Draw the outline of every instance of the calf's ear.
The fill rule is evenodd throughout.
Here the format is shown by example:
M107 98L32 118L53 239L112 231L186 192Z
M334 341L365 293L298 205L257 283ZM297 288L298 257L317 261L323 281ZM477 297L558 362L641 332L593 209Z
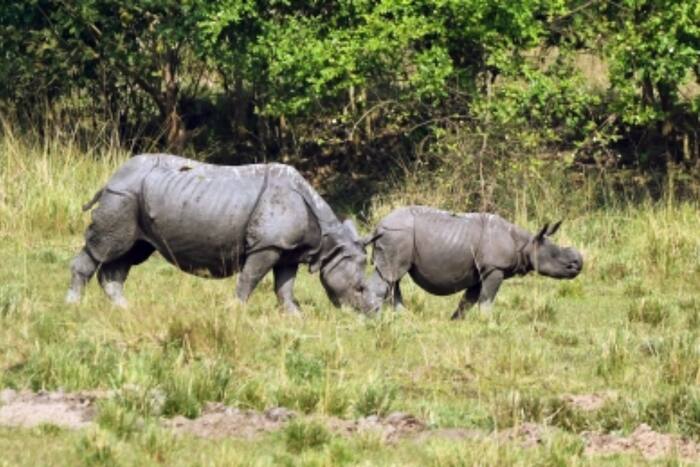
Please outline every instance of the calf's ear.
M555 234L557 232L561 225L563 221L564 220L561 220L559 221L549 228L546 234L547 236L551 236Z
M534 240L539 242L543 241L549 229L549 223L546 223L539 231L536 235L535 234Z

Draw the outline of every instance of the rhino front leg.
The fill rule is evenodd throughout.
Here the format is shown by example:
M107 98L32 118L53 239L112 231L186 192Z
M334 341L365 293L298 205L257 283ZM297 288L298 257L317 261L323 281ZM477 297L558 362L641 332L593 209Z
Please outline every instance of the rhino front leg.
M294 298L293 289L295 279L298 268L298 264L290 265L281 265L279 264L273 267L274 283L276 293L279 303L288 314L295 315L299 315L300 313L296 299Z
M400 280L394 284L393 289L393 294L392 301L394 310L401 311L405 310L405 307L403 301L402 293L400 287Z
M66 296L66 303L73 304L78 303L81 298L83 290L86 284L94 274L98 267L98 263L88 254L84 247L71 262L71 283Z
M489 310L504 279L504 275L502 271L498 270L494 270L486 277L482 281L480 293L478 298L478 302L480 309Z
M239 276L237 285L236 294L237 298L243 303L247 302L248 298L259 282L274 266L280 259L281 253L276 249L264 249L251 254L247 258Z

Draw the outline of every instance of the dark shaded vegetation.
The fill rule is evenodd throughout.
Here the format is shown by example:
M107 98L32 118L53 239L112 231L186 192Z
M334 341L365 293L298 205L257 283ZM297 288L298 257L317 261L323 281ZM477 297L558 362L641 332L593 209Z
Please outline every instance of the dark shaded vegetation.
M695 179L700 161L699 3L689 0L626 0L621 2L537 0L506 2L459 0L301 2L272 0L206 1L141 0L127 4L114 0L83 0L75 3L33 0L6 5L0 13L0 110L7 120L47 138L69 135L84 145L117 145L135 152L166 150L226 164L276 160L293 163L347 205L366 199L388 180L401 180L412 173L429 173L476 208L487 209L499 203L502 184L525 186L551 171L579 190L582 178L598 177L595 181L631 197L637 191L658 196L667 188L682 195L696 194ZM602 204L608 201L602 194L595 201Z

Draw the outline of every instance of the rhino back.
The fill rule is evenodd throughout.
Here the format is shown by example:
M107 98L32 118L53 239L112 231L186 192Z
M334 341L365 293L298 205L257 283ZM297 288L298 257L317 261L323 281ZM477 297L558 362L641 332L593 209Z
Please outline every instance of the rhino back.
M455 293L479 282L479 265L475 259L478 255L482 237L484 223L489 219L482 214L464 215L454 215L447 212L430 208L414 208L415 224L415 256L410 273L415 282L429 292L440 295Z
M220 170L206 164L202 164L183 171L166 166L155 167L143 181L141 222L144 233L165 257L183 269L192 271L205 269L215 276L227 276L238 270L244 258L246 227L264 183L264 172L253 166L237 171L230 167Z

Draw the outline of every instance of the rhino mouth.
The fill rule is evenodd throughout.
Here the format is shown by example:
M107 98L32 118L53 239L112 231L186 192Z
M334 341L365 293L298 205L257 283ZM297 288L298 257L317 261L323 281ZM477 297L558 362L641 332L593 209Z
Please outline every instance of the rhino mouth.
M575 260L565 265L563 273L564 278L573 278L580 274L582 268L582 264L579 260Z

